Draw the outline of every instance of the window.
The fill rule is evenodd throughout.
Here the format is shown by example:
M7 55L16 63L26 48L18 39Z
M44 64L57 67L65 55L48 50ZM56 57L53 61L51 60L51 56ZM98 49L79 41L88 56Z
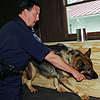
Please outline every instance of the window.
M64 8L65 18L66 34L66 40L77 40L76 29L78 29L85 28L86 30L87 36L89 41L90 40L95 40L100 39L100 0L83 0L85 1L81 0L64 0L65 10Z

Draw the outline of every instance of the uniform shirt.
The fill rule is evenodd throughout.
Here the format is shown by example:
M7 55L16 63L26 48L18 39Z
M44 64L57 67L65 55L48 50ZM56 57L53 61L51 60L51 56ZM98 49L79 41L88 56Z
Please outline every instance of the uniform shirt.
M40 38L37 37L35 33L32 32L23 20L19 17L9 22L2 27L0 31L0 59L2 59L2 57L6 57L9 63L11 64L15 64L16 67L15 68L16 71L20 71L25 66L28 64L28 60L32 57L34 57L36 60L41 61L46 57L46 55L50 53L50 50L44 45L40 39Z

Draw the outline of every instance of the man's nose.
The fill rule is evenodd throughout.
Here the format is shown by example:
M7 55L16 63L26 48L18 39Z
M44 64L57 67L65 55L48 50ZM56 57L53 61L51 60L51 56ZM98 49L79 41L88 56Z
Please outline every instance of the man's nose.
M36 20L39 21L39 16L38 17L37 15Z

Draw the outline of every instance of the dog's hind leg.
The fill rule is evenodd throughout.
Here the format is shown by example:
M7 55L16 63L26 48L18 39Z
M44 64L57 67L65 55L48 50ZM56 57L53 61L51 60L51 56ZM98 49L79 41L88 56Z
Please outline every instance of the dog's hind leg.
M89 96L85 94L78 88L70 83L69 82L67 78L65 76L63 79L62 77L59 81L64 85L64 87L68 89L79 96L82 100L89 100Z
M31 92L35 92L33 93L37 92L37 89L33 88L32 86L32 82L36 76L37 71L33 64L30 62L30 65L32 69L32 76L30 80L27 79L26 82L26 84Z
M55 87L56 87L57 91L61 92L65 92L65 89L59 85L58 79L57 78L53 78L53 82Z

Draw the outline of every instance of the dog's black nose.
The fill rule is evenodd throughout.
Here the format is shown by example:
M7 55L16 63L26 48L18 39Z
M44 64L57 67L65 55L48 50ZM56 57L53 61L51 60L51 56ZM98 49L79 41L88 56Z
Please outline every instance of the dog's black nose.
M97 79L98 77L98 75L94 70L90 76L92 79Z
M93 74L93 79L97 79L98 78L98 74L95 72L94 76Z

